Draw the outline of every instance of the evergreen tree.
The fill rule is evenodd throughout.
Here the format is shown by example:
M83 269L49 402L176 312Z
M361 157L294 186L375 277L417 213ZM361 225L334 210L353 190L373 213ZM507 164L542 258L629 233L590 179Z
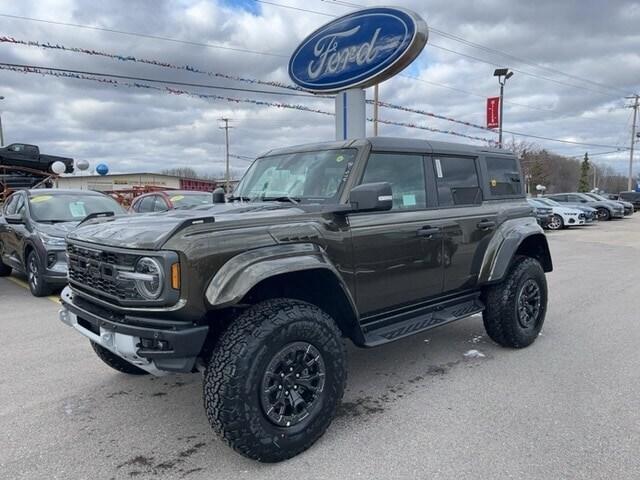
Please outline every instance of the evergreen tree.
M578 192L587 192L590 190L589 179L589 173L591 168L589 162L588 153L585 153L583 161L581 163L580 175L578 187Z

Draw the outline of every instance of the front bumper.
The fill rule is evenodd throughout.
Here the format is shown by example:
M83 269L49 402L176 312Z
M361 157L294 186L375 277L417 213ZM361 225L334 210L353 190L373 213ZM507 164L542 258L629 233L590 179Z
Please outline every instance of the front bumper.
M209 327L185 322L169 321L125 315L116 315L80 298L74 299L74 295L70 287L66 287L61 294L62 308L59 313L60 320L91 340L138 367L155 375L161 375L167 372L191 372L206 340Z

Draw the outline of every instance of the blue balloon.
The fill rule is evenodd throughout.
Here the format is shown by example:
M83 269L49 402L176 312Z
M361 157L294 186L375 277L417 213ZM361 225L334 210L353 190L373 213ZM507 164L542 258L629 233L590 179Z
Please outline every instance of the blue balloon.
M102 163L96 166L96 171L99 175L103 176L108 174L109 170L108 166L106 164L102 164Z

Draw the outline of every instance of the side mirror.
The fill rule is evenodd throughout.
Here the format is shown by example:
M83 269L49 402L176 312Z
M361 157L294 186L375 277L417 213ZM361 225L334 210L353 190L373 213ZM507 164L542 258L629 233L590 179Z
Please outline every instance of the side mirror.
M25 222L23 215L19 214L14 214L10 215L5 215L5 219L8 224L24 224Z
M370 183L358 185L352 189L349 195L349 202L353 212L378 211L387 211L391 209L393 205L392 187L390 183L386 182L380 182L376 183Z
M216 204L219 203L225 203L225 193L223 188L219 187L212 192L212 203Z

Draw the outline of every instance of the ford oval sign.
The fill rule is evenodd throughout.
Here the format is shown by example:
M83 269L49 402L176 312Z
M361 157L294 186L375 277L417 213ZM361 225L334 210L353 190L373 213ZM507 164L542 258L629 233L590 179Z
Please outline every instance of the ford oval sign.
M303 41L294 52L289 62L289 75L296 84L311 92L333 92L356 87L365 88L380 82L396 74L410 64L425 46L428 36L427 26L420 16L413 12L404 9L380 7L362 10L339 18L325 25L314 32Z

